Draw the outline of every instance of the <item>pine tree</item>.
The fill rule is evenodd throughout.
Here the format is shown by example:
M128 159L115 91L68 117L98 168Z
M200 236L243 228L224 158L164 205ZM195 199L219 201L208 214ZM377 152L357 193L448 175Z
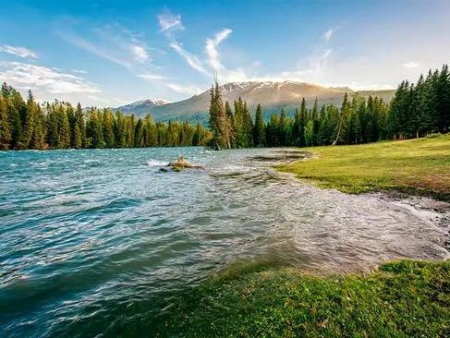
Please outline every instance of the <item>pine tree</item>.
M20 141L21 145L22 145L23 149L28 149L30 145L32 136L34 131L35 124L36 106L33 95L31 91L28 92L28 97L25 117L23 130L22 137Z
M306 144L305 137L305 130L307 122L307 111L305 98L303 98L302 101L300 109L300 114L299 131L299 135L300 141L299 146L303 148Z
M316 96L314 103L312 111L313 130L312 145L317 145L318 143L318 134L320 125L319 118L318 103L318 99Z
M40 106L38 105L37 104L35 115L35 124L33 133L30 144L30 148L33 149L45 149L46 147L45 141L46 129L46 121L45 116Z
M0 97L0 150L7 150L11 148L12 135L11 134L11 128L9 112L9 104L8 106L9 97L4 97L2 94Z
M225 113L228 132L227 139L230 141L228 141L231 148L235 148L234 147L233 145L235 141L234 126L234 115L229 103L225 101Z
M444 65L439 75L436 85L437 107L438 117L439 119L438 124L438 128L441 133L444 133L450 131L450 75L448 65Z
M344 132L343 130L345 121L350 112L351 107L350 107L348 99L348 95L349 94L345 93L339 119L339 123L336 127L337 131L335 140L334 140L332 145L336 145L337 143L342 141L341 137Z
M139 148L144 146L144 128L143 121L140 119L138 119L138 121L136 125L135 132L134 147L138 147Z
M75 149L85 148L86 146L86 128L84 116L82 108L80 103L78 103L75 112L75 116L74 137L74 145L73 145Z
M245 147L244 126L244 105L242 100L240 96L237 101L234 102L234 106L235 110L233 118L233 126L234 136L233 140L234 140L233 148L241 148Z
M246 102L244 102L243 113L243 127L244 139L245 141L244 146L245 148L252 147L254 146L253 137L253 128L254 130L253 121L251 115Z
M144 146L147 147L154 147L158 146L158 133L157 128L150 114L147 114L145 118L144 119L144 132L143 130Z
M410 86L408 81L403 81L399 86L391 102L388 125L390 133L394 138L402 139L408 136L408 131L407 131L409 120L408 111L410 107Z
M274 113L271 117L266 129L266 141L268 146L271 147L277 147L281 145L279 139L279 131L280 119L278 115Z
M209 114L209 126L212 131L213 137L211 141L211 147L217 150L227 147L227 142L225 132L225 112L222 101L219 86L217 82L215 84L211 89L210 95L211 97L210 101Z
M26 105L20 93L12 89L11 92L9 108L9 120L11 121L12 139L11 145L12 149L22 149L24 148L20 141L21 141L22 137L23 127L22 119L21 117L25 115L26 109Z
M305 128L305 145L308 146L309 146L313 145L314 129L314 122L313 120L309 120Z
M278 139L280 143L281 146L285 146L289 145L289 131L288 133L289 122L285 111L282 107L281 111L278 128Z
M68 114L64 106L60 103L58 106L58 110L59 128L59 143L58 147L61 148L70 148L71 142L71 134Z
M115 146L114 124L114 116L111 110L112 109L105 109L103 110L102 119L102 126L103 134L105 145L108 148L114 148Z
M254 145L257 147L263 147L266 145L265 132L265 127L264 122L261 105L259 104L258 104L255 115L254 139Z

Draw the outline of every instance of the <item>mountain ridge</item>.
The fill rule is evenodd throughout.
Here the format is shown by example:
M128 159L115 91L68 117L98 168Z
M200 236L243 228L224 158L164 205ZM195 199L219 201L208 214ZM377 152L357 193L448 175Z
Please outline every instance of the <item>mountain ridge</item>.
M310 83L291 81L252 81L230 82L220 86L223 101L231 104L240 97L247 102L249 109L255 109L257 104L261 104L266 115L283 107L289 112L300 106L303 97L308 106L312 106L316 96L320 105L325 104L331 104L340 105L346 92L351 96L360 95L364 97L373 96L378 96L390 102L396 90L380 90L376 91L370 90L355 91L347 87L325 87ZM127 105L116 108L114 110L142 117L149 113L158 121L166 121L171 119L184 120L205 120L209 108L210 96L210 88L202 93L181 101L169 102L162 100L140 100Z

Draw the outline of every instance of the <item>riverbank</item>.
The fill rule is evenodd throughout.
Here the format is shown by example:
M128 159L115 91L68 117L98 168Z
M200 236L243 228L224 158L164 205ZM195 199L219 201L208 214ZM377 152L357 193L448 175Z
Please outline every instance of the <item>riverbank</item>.
M210 337L341 337L443 337L450 336L450 261L431 262L416 260L401 260L382 264L369 273L318 275L309 273L297 268L252 263L235 265L209 278L198 286L184 291L171 301L172 307L161 319L157 336ZM277 166L284 172L294 173L298 178L312 182L322 188L332 188L347 193L363 193L384 192L369 197L409 211L418 218L447 232L448 225L449 205L423 196L449 201L450 181L450 136L440 136L436 138L355 146L311 148L302 155L289 154L285 164ZM286 153L253 159L264 161L282 160Z
M399 192L415 195L426 196L445 201L450 201L450 135L441 135L433 138L429 138L351 146L325 147L309 148L305 150L315 153L318 157L307 160L278 166L279 170L295 174L297 178L311 182L320 187L336 189L346 193L361 193L378 191Z
M162 319L159 332L161 336L206 337L341 337L450 337L450 261L437 263L414 261L403 261L384 264L376 271L367 275L353 275L320 277L303 274L296 269L249 265L231 269L211 278L199 287L183 293L173 303L174 307L170 309L170 315Z

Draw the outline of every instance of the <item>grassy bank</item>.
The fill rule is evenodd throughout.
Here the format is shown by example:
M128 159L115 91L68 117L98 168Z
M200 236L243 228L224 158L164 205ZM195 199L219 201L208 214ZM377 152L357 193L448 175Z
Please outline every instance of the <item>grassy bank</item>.
M366 275L356 274L324 277L305 274L294 268L253 265L234 266L207 280L197 287L185 291L170 299L171 304L158 323L158 336L163 337L450 337L450 261L438 262L401 261L383 264L378 270ZM309 148L319 157L281 166L281 170L295 173L299 178L314 181L319 187L339 189L344 192L357 193L381 190L395 190L429 195L450 201L450 135L433 138L352 146Z
M394 190L416 194L427 195L444 200L450 201L450 135L445 135L432 138L377 143L365 145L329 147L315 147L306 149L317 154L317 158L286 165L280 166L280 170L293 173L299 178L311 181L323 188L334 188L347 193L358 193L383 190Z
M235 271L231 274L225 273L210 279L195 289L183 294L178 298L159 328L160 336L207 337L450 337L450 262L435 263L403 261L385 264L376 272L366 276L356 275L329 277L317 277L305 275L291 268L257 268L253 271Z

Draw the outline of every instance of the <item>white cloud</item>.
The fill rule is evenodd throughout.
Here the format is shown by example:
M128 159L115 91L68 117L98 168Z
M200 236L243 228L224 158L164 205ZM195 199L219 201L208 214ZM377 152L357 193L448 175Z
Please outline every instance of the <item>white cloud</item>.
M319 54L314 56L310 58L310 63L315 72L319 73L322 72L327 65L332 54L333 50L331 49L325 49L321 51L320 50Z
M97 84L91 83L78 76L57 71L51 68L24 63L16 62L0 62L0 77L7 79L9 84L20 89L37 89L52 94L92 94L101 92Z
M167 86L167 87L176 92L188 95L195 95L204 92L204 89L202 89L196 86L192 85L181 85L173 83L169 83L165 85Z
M329 41L332 37L335 31L332 27L331 29L327 30L323 35L323 38L326 40L324 41Z
M145 48L146 47L144 47L140 45L134 45L134 44L129 47L131 47L131 51L133 55L134 60L139 63L145 63L149 58L149 56Z
M4 52L13 55L18 56L22 58L37 59L38 57L37 53L31 50L24 47L16 46L4 45L0 45L0 52Z
M136 75L139 77L146 80L152 81L157 80L161 80L166 79L166 77L162 75L147 73L143 74Z
M412 61L408 61L410 62L407 62L401 65L405 68L410 69L418 68L420 66L419 63Z
M88 72L86 70L74 69L73 68L72 72L80 74L87 74Z
M209 74L205 69L202 63L198 57L190 53L183 48L182 45L176 42L170 43L170 47L176 51L179 55L185 59L185 60L192 68L205 75L209 75Z
M227 38L232 32L232 30L230 29L225 29L217 33L213 39L208 38L206 41L206 52L208 57L208 61L211 66L214 70L219 70L222 68L224 68L220 61L220 56L217 48L221 42Z
M159 15L158 14L158 19L160 27L162 32L168 36L171 36L173 32L177 31L181 31L184 30L184 27L181 20L181 15L175 15L171 14L168 10L166 12Z
M67 33L59 32L59 35L64 39L75 46L99 57L107 60L122 66L129 69L132 67L132 62L124 58L117 55L117 50L112 49L112 50L103 47L99 44L92 43L81 37L71 33Z
M317 83L317 85L319 85L330 88L336 88L340 87L341 88L346 87L356 91L371 90L391 90L396 88L392 86L384 84L379 84L355 82L351 82L349 83Z

